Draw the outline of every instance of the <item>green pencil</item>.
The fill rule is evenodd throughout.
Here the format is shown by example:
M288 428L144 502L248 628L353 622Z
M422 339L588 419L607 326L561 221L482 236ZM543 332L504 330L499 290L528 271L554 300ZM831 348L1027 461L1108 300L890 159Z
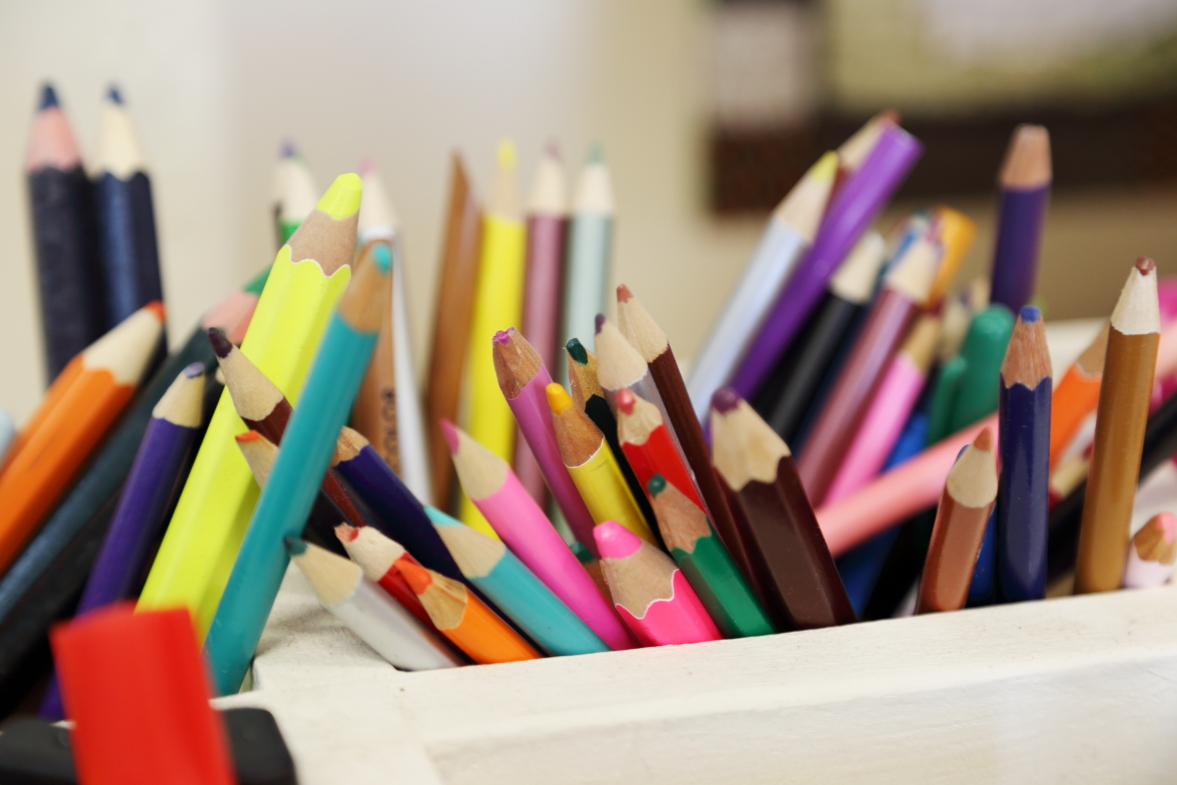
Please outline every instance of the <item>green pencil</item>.
M997 411L1000 369L1011 337L1015 320L1009 309L999 304L992 304L973 318L959 354L966 364L960 379L955 405L948 424L948 433L954 433Z
M930 407L928 431L925 442L928 446L938 442L951 433L949 429L961 385L961 381L968 364L961 356L956 356L940 365L934 381Z

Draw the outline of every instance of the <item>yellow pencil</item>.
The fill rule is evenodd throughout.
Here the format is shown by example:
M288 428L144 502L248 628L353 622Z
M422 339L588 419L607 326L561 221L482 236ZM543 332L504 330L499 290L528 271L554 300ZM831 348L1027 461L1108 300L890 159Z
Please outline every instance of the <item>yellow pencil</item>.
M660 545L637 504L617 461L602 433L588 416L574 405L571 398L561 385L553 383L545 387L561 456L595 523L600 524L608 520L613 520L650 543Z
M519 325L522 315L525 255L525 228L520 213L514 144L509 140L502 140L498 148L498 167L483 218L483 243L475 298L465 376L467 411L464 421L469 434L494 454L508 462L512 461L516 423L499 388L492 355L492 339L496 332ZM497 536L473 503L462 493L458 518L492 538Z
M211 622L257 500L259 490L232 437L246 430L226 390L220 399L138 603L140 609L188 606L202 638ZM240 349L279 389L295 404L327 321L350 278L362 184L357 174L345 174L336 179L298 230L279 251Z

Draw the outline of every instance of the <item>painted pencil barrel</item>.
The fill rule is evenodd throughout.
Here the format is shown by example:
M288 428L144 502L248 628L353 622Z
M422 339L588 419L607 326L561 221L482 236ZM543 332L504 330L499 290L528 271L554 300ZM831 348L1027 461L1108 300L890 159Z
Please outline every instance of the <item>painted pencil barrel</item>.
M615 458L603 438L600 447L584 464L567 469L594 520L598 524L606 520L614 520L649 543L657 542L634 498Z
M961 377L952 415L948 424L949 434L958 431L993 413L998 407L998 382L1001 368L1015 323L1014 313L1002 305L995 303L972 319L959 355L967 362Z
M418 499L425 503L431 500L432 488L423 410L417 387L409 329L409 318L403 261L397 244L392 257L392 282L393 360L396 383L396 416L400 468L405 484Z
M713 531L711 534L696 540L693 553L688 553L678 548L671 549L671 554L709 614L726 638L746 637L773 634L776 630L750 586L737 567L730 553Z
M100 254L107 299L107 318L109 325L117 324L148 302L163 299L159 270L158 253L150 180L144 172L136 172L126 181L107 171L95 180L94 187Z
M561 361L560 320L561 296L564 272L564 252L568 221L563 215L533 214L527 220L527 267L522 326L522 332L536 349L544 366L550 369L558 368Z
M720 639L720 632L681 570L675 570L671 580L671 591L669 597L656 599L649 604L642 615L635 615L620 604L614 606L643 646L660 646L702 642Z
M449 649L407 611L365 577L351 596L326 608L383 658L398 669L412 671L454 667L463 664Z
M1001 391L1000 441L1001 467L996 523L996 574L998 597L1007 603L1045 597L1049 479L1049 440L1051 397L1051 379L1048 375L1032 390L1019 382Z
M564 286L565 297L564 302L563 339L578 338L586 341L593 333L596 314L603 312L606 305L610 263L613 217L607 214L576 212L569 222L568 250Z
M1036 280L1041 236L1047 206L1049 202L1050 184L1039 188L1027 189L1006 189L1002 191L998 227L991 282L991 302L1003 305L1015 313L1033 298Z

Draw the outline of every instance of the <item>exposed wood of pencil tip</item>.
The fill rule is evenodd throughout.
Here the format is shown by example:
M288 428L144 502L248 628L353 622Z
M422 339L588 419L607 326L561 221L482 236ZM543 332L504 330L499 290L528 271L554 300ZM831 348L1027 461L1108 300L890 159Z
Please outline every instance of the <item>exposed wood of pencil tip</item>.
M660 410L656 406L628 390L618 392L618 429L620 442L638 445L644 444L655 429L664 423Z
M657 600L669 600L673 595L673 576L677 568L671 558L643 540L637 551L622 559L603 558L601 562L614 604L621 606L639 619L644 617L649 606Z
M461 624L469 601L467 590L463 584L422 566L403 560L396 565L413 591L417 595L430 618L439 630L453 629Z
M379 581L406 551L401 544L369 526L355 527L342 523L335 527L336 535L353 561L358 564L371 581Z
M465 577L472 579L486 577L499 563L505 554L506 547L501 541L488 537L480 532L464 525L458 526L441 526L435 525L435 529L452 556L459 569Z
M1160 321L1155 264L1151 258L1140 257L1136 262L1125 283L1110 320L1110 327L1124 335L1140 335L1160 332Z
M336 443L336 447L332 457L331 464L333 468L341 462L353 459L370 443L362 434L348 426L343 426Z
M567 467L577 467L583 465L601 449L604 442L604 435L583 410L577 407L559 384L548 384L547 394L558 445L563 461Z
M1080 372L1089 377L1094 377L1102 374L1105 361L1110 324L1105 324L1095 339L1080 355L1075 361L1075 365Z
M291 262L314 260L326 276L330 276L343 267L350 265L354 261L359 211L339 220L316 208L306 218L287 242L291 250Z
M264 488L270 476L278 451L278 447L256 431L251 430L244 434L240 434L235 437L236 442L259 487Z
M916 367L926 374L930 367L940 340L941 328L941 320L936 316L929 314L924 314L914 325L900 348L900 352L906 355Z
M442 420L442 426L458 477L464 491L471 500L477 501L491 495L500 489L506 480L510 468L507 463L480 444L466 433L449 422Z
M219 330L212 328L207 332L235 410L242 419L257 422L264 420L286 401L280 389L239 349L231 344Z
M887 109L877 114L871 118L836 149L841 167L849 171L856 171L865 161L877 143L879 138L887 126L896 124L900 121L898 112L892 109Z
M826 206L836 178L838 159L838 154L830 150L815 162L783 199L774 211L774 218L791 227L801 235L807 243L812 243Z
M868 231L862 235L835 273L830 282L829 289L833 295L847 302L861 305L869 300L874 290L879 270L884 260L886 252L886 242L878 232Z
M1175 535L1177 528L1177 520L1172 513L1162 512L1152 517L1133 537L1132 547L1141 560L1165 564L1172 564L1177 553L1177 539Z
M713 397L711 417L714 465L730 488L737 493L753 480L765 483L775 483L780 460L791 455L788 446L752 408L749 404L726 387Z
M377 243L370 246L368 253L360 261L337 306L337 312L340 318L358 332L373 333L377 331L386 312L386 304L391 295L391 253L387 244Z
M499 386L505 397L512 400L518 397L522 390L536 375L542 366L542 361L537 351L520 332L511 327L505 331L498 332L492 339L492 358Z
M1030 389L1036 388L1042 380L1051 376L1052 372L1043 319L1039 315L1031 321L1024 320L1021 315L1015 324L1001 369L1001 377L1004 387L1008 389L1015 384L1021 384Z
M899 293L918 305L923 305L927 299L934 281L940 253L936 246L925 236L913 243L895 266L888 273L884 281L884 287Z
M652 363L669 349L668 338L648 312L625 284L620 284L616 291L617 302L618 326L623 336L640 353L647 364Z
M987 428L982 431L954 464L948 473L945 485L946 492L960 505L975 509L982 508L992 503L996 497L998 486L998 478L991 431Z
M1045 126L1024 124L1018 126L1014 131L1000 171L999 180L1002 187L1014 189L1036 189L1051 182L1052 174L1051 155L1049 134Z
M659 475L650 480L651 502L657 519L660 532L668 549L677 548L689 554L693 553L697 539L710 535L711 529L705 513L697 505L674 486Z
M566 348L568 373L572 398L578 407L583 410L588 400L594 396L605 397L597 375L597 361L595 355L584 348L577 339L572 339ZM583 352L583 361L579 358Z
M597 376L600 386L605 390L614 391L631 386L647 375L647 362L642 355L624 336L615 325L610 322L602 315L598 315L596 321L596 333L594 341L597 357Z
M333 606L346 599L354 593L362 581L363 572L360 566L349 560L311 543L305 543L305 552L292 554L293 559L304 575L322 604L326 606Z
M180 427L197 428L202 422L205 375L203 363L193 363L188 366L178 375L153 408L151 415L153 419L162 419Z

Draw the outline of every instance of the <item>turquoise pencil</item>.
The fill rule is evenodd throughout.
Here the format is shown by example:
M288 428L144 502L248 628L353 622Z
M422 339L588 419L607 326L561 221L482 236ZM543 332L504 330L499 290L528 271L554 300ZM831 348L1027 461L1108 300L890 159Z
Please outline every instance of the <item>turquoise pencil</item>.
M570 655L609 651L609 647L519 560L501 541L490 538L433 507L426 507L426 513L465 576L506 614L538 645L549 655Z
M609 275L614 209L613 195L609 174L599 147L594 147L581 173L570 224L564 284L564 323L560 345L575 337L584 341L595 333L595 319L597 314L605 311Z
M283 539L299 537L313 503L375 346L384 301L391 296L390 256L387 245L376 245L367 262L361 262L329 322L285 434L269 480L263 490L224 591L205 642L205 652L219 696L238 692L289 562Z

